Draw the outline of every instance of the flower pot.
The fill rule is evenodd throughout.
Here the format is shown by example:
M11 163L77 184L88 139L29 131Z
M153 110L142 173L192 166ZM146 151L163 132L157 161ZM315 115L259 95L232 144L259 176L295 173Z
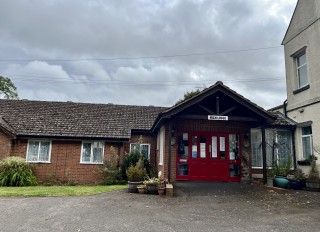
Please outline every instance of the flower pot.
M275 187L282 188L286 189L288 187L289 183L289 181L287 177L281 176L275 176L274 179L274 183Z
M299 190L303 189L305 185L305 181L294 180L290 180L290 188L294 190Z
M138 189L138 193L143 194L145 194L146 190L144 186L142 187L138 186L137 189Z
M138 182L136 182L128 181L128 192L131 193L137 193L138 191L137 187L138 185L142 185L143 183L142 181Z
M160 187L162 188L158 188L158 193L161 197L162 196L165 194L165 187Z
M146 190L147 194L157 194L157 190L158 184L147 184L146 186Z

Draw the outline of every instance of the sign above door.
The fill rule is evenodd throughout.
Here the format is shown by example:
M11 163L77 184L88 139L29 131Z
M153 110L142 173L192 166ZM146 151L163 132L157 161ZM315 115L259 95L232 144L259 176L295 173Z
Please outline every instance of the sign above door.
M228 116L213 115L208 115L208 120L212 120L223 121L228 121Z

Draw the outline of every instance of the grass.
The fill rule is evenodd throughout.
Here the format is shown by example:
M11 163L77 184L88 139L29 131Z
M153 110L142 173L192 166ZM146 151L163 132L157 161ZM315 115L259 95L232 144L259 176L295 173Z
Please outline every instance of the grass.
M101 185L96 186L42 186L20 187L0 187L0 196L71 196L90 195L104 192L108 191L117 190L123 189L127 187L126 185L106 185L108 186Z

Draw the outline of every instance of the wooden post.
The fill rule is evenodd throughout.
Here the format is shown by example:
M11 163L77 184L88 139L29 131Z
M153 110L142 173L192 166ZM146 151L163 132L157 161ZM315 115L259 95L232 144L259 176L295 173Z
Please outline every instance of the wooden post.
M267 156L266 151L266 143L265 128L263 127L261 128L262 134L262 150L263 166L263 184L267 184L267 164L266 166L267 161L266 156Z
M171 147L172 131L172 123L173 122L169 121L169 129L168 134L169 132L168 139L168 180L170 183L171 179Z

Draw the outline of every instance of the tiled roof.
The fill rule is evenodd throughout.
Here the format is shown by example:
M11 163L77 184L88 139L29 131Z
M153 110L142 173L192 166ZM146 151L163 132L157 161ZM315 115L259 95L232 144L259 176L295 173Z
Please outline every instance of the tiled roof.
M19 136L48 136L102 138L129 138L131 133L131 129L142 130L150 130L154 121L160 112L166 109L165 107L143 106L116 105L110 104L94 104L84 103L62 102L30 101L28 100L0 100L0 115L2 119L0 121L0 126L4 127L8 130L15 131L15 135Z
M295 126L297 123L293 120L287 117L282 113L277 111L269 111L269 113L273 114L276 118L276 120L270 125L279 126Z

